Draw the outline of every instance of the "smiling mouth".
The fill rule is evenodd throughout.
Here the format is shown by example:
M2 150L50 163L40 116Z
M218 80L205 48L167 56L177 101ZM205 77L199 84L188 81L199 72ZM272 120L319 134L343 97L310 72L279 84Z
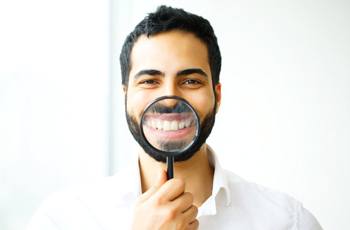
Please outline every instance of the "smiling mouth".
M190 113L166 113L162 114L149 114L145 117L144 124L146 138L149 138L149 140L156 140L161 141L169 140L192 139L194 135L195 129L195 123L193 117Z

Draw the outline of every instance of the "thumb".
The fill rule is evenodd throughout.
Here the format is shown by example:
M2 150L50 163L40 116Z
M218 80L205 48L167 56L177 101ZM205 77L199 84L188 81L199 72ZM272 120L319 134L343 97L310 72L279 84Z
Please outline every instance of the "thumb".
M149 199L167 180L167 176L165 171L162 169L161 169L155 182L152 187L149 188L146 192L141 195L140 200L141 202Z

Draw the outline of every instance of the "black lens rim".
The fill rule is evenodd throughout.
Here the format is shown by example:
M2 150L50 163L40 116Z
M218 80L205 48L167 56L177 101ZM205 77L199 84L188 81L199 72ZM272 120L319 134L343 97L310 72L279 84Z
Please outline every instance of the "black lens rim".
M181 97L177 96L160 96L162 97L157 98L148 104L141 115L140 127L141 135L145 142L148 146L150 148L157 153L163 155L167 157L173 157L178 156L182 154L186 154L189 151L191 151L191 147L195 145L199 138L201 130L199 115L193 107L188 101ZM159 101L166 99L174 99L179 100L186 104L195 115L196 129L195 136L192 141L184 150L180 151L169 152L167 151L163 151L156 148L148 141L144 133L143 127L144 121L144 116L150 107Z

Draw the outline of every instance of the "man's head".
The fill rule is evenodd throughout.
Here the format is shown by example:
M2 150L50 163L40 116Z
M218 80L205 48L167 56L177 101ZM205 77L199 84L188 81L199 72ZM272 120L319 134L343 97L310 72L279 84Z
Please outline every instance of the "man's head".
M122 74L122 82L125 92L125 102L128 125L134 137L147 153L157 160L165 161L165 157L154 154L142 140L139 127L140 117L147 104L158 97L174 95L182 97L191 103L198 113L200 118L202 130L199 142L192 152L185 156L175 157L177 161L186 160L192 156L204 143L210 133L215 121L215 114L221 99L221 86L219 82L219 77L221 66L221 57L216 37L211 26L207 20L196 15L185 12L184 10L162 6L154 13L150 14L138 24L126 39L121 52L120 59Z

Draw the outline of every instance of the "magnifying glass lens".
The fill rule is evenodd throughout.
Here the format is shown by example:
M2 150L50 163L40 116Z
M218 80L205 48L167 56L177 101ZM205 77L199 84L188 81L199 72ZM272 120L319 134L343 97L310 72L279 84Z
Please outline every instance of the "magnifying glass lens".
M156 149L174 155L179 154L184 151L190 146L191 146L195 139L198 131L199 126L198 117L191 106L186 101L175 98L164 98L164 99L156 101L149 106L145 111L142 118L143 120L142 125L144 136L148 143Z

